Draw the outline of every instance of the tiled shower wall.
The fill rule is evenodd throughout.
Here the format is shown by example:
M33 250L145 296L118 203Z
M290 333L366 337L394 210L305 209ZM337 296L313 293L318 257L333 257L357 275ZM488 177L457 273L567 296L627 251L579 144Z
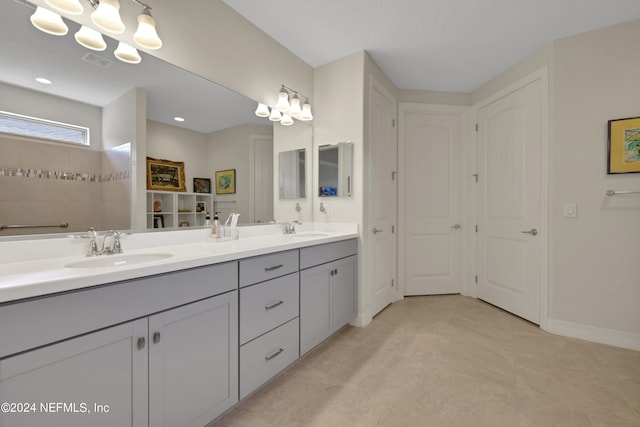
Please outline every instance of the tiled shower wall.
M86 231L90 226L99 229L130 229L130 179L129 152L118 150L103 152L60 144L51 144L6 136L0 136L0 225L47 225L69 223L69 228L0 229L0 236L27 234L60 233Z

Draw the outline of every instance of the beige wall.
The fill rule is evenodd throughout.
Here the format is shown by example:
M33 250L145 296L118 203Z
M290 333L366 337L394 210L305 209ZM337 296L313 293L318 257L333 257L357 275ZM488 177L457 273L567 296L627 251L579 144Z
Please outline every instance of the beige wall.
M606 173L607 120L640 116L640 57L637 53L640 36L640 20L631 22L559 40L554 43L553 52L552 95L550 197L551 252L550 285L550 318L558 320L609 329L640 334L640 271L637 260L640 249L640 195L607 197L604 190L640 190L640 174L612 175ZM575 202L578 206L578 217L574 219L563 218L563 207L565 202Z

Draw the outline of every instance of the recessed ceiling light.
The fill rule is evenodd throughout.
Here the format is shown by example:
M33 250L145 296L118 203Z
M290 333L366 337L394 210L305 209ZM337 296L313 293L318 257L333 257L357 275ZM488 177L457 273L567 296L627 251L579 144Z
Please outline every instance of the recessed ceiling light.
M52 81L48 79L42 77L38 77L34 79L41 84L45 84L47 85L52 84Z
M184 122L185 120L184 118L180 117L174 117L174 120L180 122Z

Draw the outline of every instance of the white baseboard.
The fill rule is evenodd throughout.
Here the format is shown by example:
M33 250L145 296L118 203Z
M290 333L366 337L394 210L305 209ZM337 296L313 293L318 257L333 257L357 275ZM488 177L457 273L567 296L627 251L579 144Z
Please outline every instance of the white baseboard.
M640 350L640 334L609 329L592 326L554 319L548 319L547 326L547 331L556 334L585 340L634 350Z

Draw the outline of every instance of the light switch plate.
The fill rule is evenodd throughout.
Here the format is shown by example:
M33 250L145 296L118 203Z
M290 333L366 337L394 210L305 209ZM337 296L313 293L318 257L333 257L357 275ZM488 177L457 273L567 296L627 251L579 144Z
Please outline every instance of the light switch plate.
M564 206L564 217L567 218L576 218L577 216L577 204L575 203L565 203Z

